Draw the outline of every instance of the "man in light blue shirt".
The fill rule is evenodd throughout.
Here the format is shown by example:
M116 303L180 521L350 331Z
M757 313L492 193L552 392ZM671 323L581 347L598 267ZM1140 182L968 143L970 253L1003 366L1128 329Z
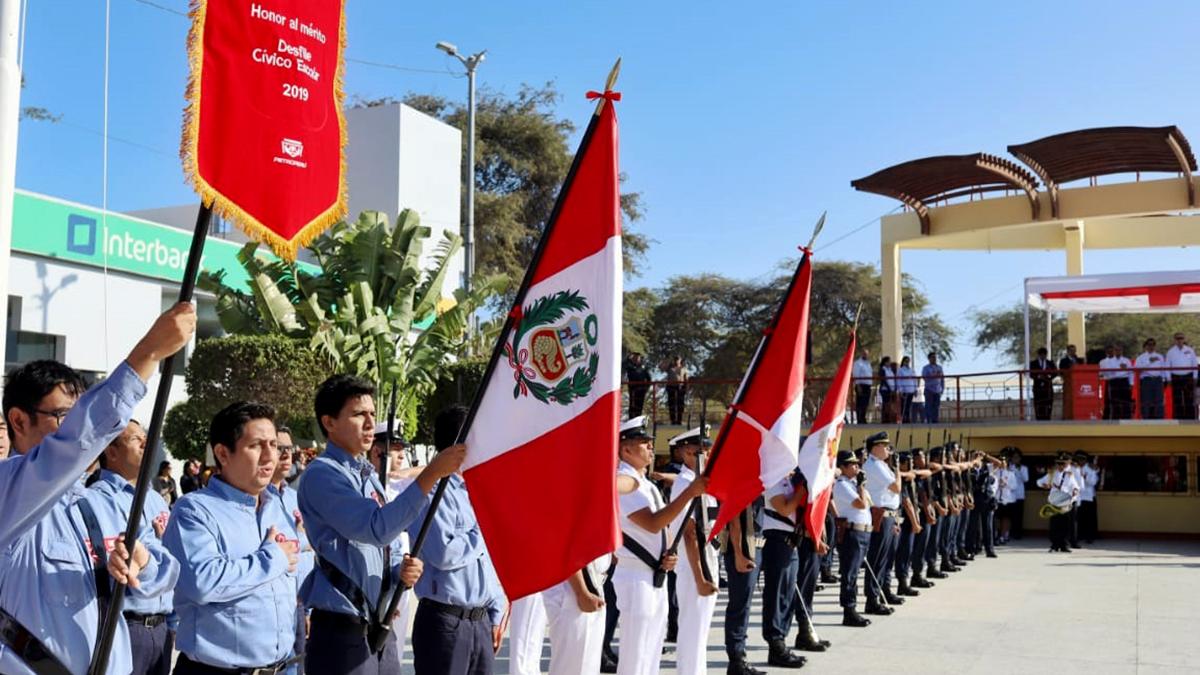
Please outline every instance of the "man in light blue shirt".
M167 675L170 671L174 641L174 636L168 625L168 615L172 613L174 587L179 575L179 564L160 543L169 517L169 509L161 494L149 489L146 494L138 539L146 548L157 572L152 578L145 578L151 567L145 571L139 588L127 588L123 608L123 616L129 630L133 668L132 675ZM136 481L146 442L146 433L137 421L131 421L121 435L110 444L100 458L101 469L98 479L84 497L109 526L102 529L105 540L115 539L124 532L135 491L132 481Z
M275 472L278 455L273 409L259 403L237 402L220 411L210 424L209 441L219 471L204 489L187 494L177 502L164 535L165 546L179 560L181 571L175 594L175 608L180 620L177 638L178 659L174 675L203 675L253 670L260 675L283 672L293 664L295 633L299 536L279 500L266 489Z
M139 586L141 577L155 574L144 546L135 544L123 570L97 568L101 552L92 546L81 508L75 504L82 491L76 488L81 474L128 424L135 406L146 395L146 382L156 373L159 362L188 343L195 328L195 309L189 304L179 304L160 317L125 360L105 381L85 393L81 376L63 364L51 361L33 361L10 374L4 390L3 409L15 455L0 463L0 579L0 673L30 675L40 672L83 673L89 666L103 616L97 593L109 586L97 583L97 573L108 573L131 586ZM122 621L116 628L107 673L123 675L131 670L128 630ZM108 557L111 566L119 557L115 549Z
M890 588L890 581L899 532L897 520L902 483L899 472L890 465L893 450L887 432L880 432L869 437L865 443L869 456L863 468L866 487L871 500L872 531L867 555L868 569L866 580L866 614L887 616L892 613L893 607L903 603L904 599L893 594Z
M462 675L492 672L495 652L499 645L501 621L507 602L498 582L462 477L454 474L449 479L442 501L434 516L420 555L427 568L414 589L420 600L413 627L414 665L417 675ZM467 408L455 406L438 413L434 425L434 442L440 453L465 451L465 447L454 442L467 414ZM410 538L415 542L425 516L424 510L409 528Z
M312 674L398 675L400 659L395 636L389 632L378 654L368 645L367 634L392 624L392 617L383 617L399 584L414 586L423 571L421 561L402 555L396 541L429 502L428 495L440 478L457 472L465 456L465 449L437 456L395 500L387 502L384 488L366 457L375 439L374 385L360 378L337 374L319 386L314 402L314 413L328 442L324 453L309 464L300 481L298 503L316 559L316 569L301 590L301 599L310 611L311 629L304 669Z
M924 382L925 412L925 422L929 424L935 424L939 422L941 397L944 391L944 375L942 366L937 363L937 353L931 351L928 355L929 362L922 368L922 378Z
M314 568L315 558L313 550L308 540L301 513L299 509L297 489L288 484L288 478L291 474L293 466L292 454L295 448L291 430L285 426L279 426L276 430L278 460L272 480L267 489L281 504L285 513L290 516L299 541L299 558L297 572L298 584L302 587ZM307 638L307 615L301 602L297 599L296 637L294 647L296 657L304 657ZM303 672L301 659L288 670L288 674Z

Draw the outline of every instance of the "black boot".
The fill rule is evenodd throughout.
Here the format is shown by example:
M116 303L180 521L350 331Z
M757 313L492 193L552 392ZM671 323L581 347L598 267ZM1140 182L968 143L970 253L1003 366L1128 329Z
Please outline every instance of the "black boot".
M766 673L750 665L745 659L744 655L740 655L732 658L727 668L727 675L766 675Z
M822 570L820 576L820 582L826 584L837 584L840 582L840 578L832 573Z
M844 609L842 625L849 627L865 627L871 624L870 620L858 614L854 607L848 607Z
M769 647L768 664L777 667L797 669L803 667L807 661L805 657L796 654L786 647L786 643L782 640L774 640L769 643Z
M952 565L948 557L943 557L941 562L940 569L943 572L949 572L951 573L960 571L960 568Z
M890 607L885 606L876 599L872 598L867 601L865 609L865 613L870 615L885 616L891 615L895 610Z
M914 590L913 585L906 579L902 578L899 580L898 595L910 597L917 597L920 595L919 591Z
M894 608L905 603L904 598L892 592L890 588L883 588L883 596L886 600L889 606Z
M794 649L802 651L817 652L824 652L832 644L828 641L819 639L811 622L806 618L802 618L798 627L798 634L794 645Z
M918 588L925 589L934 587L934 583L929 581L920 575L914 574L910 582L910 588L916 589Z
M946 579L948 575L942 572L934 565L931 565L926 573L925 578L932 579Z
M615 655L610 654L606 651L602 653L602 658L600 670L601 673L616 673L618 664Z

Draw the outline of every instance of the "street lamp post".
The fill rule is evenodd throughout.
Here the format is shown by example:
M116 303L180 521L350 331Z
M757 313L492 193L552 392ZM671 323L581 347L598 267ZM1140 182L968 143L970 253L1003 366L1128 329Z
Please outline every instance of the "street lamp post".
M446 42L437 42L436 48L458 59L466 69L468 81L467 159L466 169L467 175L467 197L466 222L463 235L464 247L464 271L463 288L467 291L471 291L471 281L475 271L474 195L475 179L474 175L475 153L475 119L476 111L475 88L475 74L477 66L484 61L487 49L469 56L461 55L454 44Z

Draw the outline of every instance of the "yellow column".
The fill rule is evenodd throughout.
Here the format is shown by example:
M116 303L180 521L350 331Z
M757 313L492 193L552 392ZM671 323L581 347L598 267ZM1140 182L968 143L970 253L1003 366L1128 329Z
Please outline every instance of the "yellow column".
M1083 254L1085 231L1083 220L1079 220L1072 224L1065 225L1065 245L1067 274L1073 276L1083 275ZM1083 312L1068 312L1068 343L1076 345L1078 354L1082 356L1086 353L1085 319Z
M902 311L900 249L899 243L886 243L882 244L881 259L881 312L881 330L882 352L874 356L876 361L883 356L889 356L898 361L902 355Z

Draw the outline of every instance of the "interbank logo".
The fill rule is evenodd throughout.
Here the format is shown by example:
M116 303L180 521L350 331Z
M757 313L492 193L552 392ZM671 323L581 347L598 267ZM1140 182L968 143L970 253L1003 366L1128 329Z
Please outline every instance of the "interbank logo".
M97 221L93 218L73 213L68 215L67 226L67 250L73 253L90 256L95 256L97 244Z
M287 138L283 138L281 142L281 151L290 158L299 158L303 153L304 147L302 142L297 140Z

